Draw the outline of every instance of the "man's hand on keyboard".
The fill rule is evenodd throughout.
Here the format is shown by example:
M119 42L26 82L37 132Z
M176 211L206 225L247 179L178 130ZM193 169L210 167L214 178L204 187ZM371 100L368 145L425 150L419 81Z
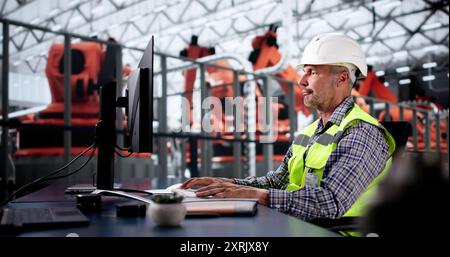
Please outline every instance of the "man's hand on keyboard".
M234 183L234 179L224 178L205 177L201 177L199 178L192 178L183 183L180 187L182 189L194 188L198 187L202 187L207 186L213 183L227 182L228 183Z
M260 204L268 206L269 196L269 191L265 189L258 188L249 186L239 185L233 183L222 181L218 181L220 182L215 182L208 185L200 188L195 192L197 197L227 198L256 198Z

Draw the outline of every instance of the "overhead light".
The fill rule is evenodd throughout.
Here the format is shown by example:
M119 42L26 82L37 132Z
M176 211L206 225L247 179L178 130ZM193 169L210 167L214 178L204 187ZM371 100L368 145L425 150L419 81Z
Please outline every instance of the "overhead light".
M399 80L399 84L402 85L410 84L411 82L411 80L409 79L401 79L403 80Z
M14 33L17 34L21 33L23 30L24 32L24 28L22 27L18 27L14 29Z
M382 5L386 4L390 1L388 0L380 0L378 1L374 1L372 4L373 7L378 7Z
M367 43L369 43L373 41L373 38L371 37L366 37L366 39L365 37L363 41Z
M312 18L304 20L304 22L308 22L311 23L311 24L321 20L322 19L320 19L316 17L315 17L313 18Z
M113 1L115 2L117 6L123 7L124 1L125 0L117 0Z
M19 60L14 62L13 61L13 66L19 66L21 63L21 61Z
M421 27L423 31L424 30L429 30L439 28L443 25L439 22L436 23L426 24Z
M262 7L268 9L266 8L271 8L279 3L275 2L269 2L267 3L262 4L258 7Z
M48 14L50 16L54 16L60 12L61 10L59 8L55 8L51 10Z
M196 27L204 24L209 20L205 17L198 19L193 21L192 24L192 26Z
M429 63L425 63L421 66L425 69L432 68L434 67L437 67L437 63L435 62L431 62Z
M398 67L396 70L397 73L402 73L410 71L410 68L407 66L403 66L405 67Z
M28 62L32 60L33 58L34 60L34 56L30 56L26 58L27 63Z
M163 5L156 7L153 11L153 12L157 13L155 12L160 12L168 8L169 6L167 4L163 4Z
M135 16L129 19L129 20L133 22L143 18L143 16L142 15L139 15Z
M385 74L386 73L382 70L378 71L376 71L375 74L380 77L380 76L384 76Z
M80 5L81 0L72 0L69 4L69 8L72 8L78 5L79 3Z
M94 31L90 33L89 36L90 37L97 37L99 35L97 31Z
M422 50L422 51L427 52L434 52L438 50L439 48L439 46L437 45L431 45L433 46L424 47Z
M57 24L53 26L50 28L54 31L57 31L61 29L63 27L59 24Z
M366 59L367 63L375 63L379 61L381 59L377 56L373 56L369 57Z
M391 38L404 35L405 33L405 31L403 30L398 30L400 31L396 31L388 33L388 37Z
M221 12L217 13L216 18L219 19L226 18L230 17L234 12L235 14L235 10L231 8L227 9Z
M406 51L399 51L401 52L397 52L393 53L393 56L396 58L404 58L408 56L408 52Z
M30 21L30 23L35 24L37 24L41 22L41 19L38 17Z
M354 12L353 8L349 8L351 9L345 9L334 13L334 15L336 15L338 17L345 17L351 13L352 13Z
M384 82L384 86L387 87L389 86L389 82L385 81L387 82Z
M429 76L424 76L422 77L423 81L431 81L435 79L436 77L433 75L427 75Z

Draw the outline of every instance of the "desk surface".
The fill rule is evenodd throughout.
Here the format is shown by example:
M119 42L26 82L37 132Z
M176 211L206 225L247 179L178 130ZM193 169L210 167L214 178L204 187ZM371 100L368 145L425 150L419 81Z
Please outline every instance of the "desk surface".
M274 209L259 205L256 216L250 217L222 217L200 218L187 218L177 227L159 227L148 217L116 217L115 204L130 201L129 199L103 196L102 211L97 213L85 214L90 220L90 226L59 229L44 230L25 232L18 236L65 236L70 233L75 233L80 236L101 237L107 237L111 236L118 237L145 237L149 236L162 237L300 237L304 236L311 237L332 237L338 235L330 231L288 215L281 213ZM57 183L36 192L18 199L11 204L17 206L37 207L44 206L75 206L75 195L63 194L66 185ZM142 188L142 183L138 186Z

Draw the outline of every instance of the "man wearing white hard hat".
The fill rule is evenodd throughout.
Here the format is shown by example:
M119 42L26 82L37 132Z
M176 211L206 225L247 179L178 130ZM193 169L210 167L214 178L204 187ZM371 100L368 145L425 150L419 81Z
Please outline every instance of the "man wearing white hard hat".
M303 88L304 104L317 110L320 118L301 131L289 149L280 167L275 171L269 171L264 177L250 177L243 179L213 178L212 177L194 178L185 182L181 188L202 187L196 192L198 196L258 198L260 203L305 220L326 219L335 219L345 216L361 216L373 194L378 182L386 173L389 168L395 148L394 140L387 130L374 118L362 110L355 104L351 94L352 87L357 79L366 77L367 67L363 50L355 40L343 34L335 33L328 33L315 36L305 48L299 67L302 73L302 77L298 84Z

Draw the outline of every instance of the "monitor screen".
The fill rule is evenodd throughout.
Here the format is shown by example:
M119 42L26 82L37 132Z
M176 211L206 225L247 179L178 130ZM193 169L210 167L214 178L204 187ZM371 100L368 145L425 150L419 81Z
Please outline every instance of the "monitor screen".
M128 80L128 113L127 122L130 146L129 151L132 152L143 152L148 153L152 152L152 136L153 104L152 97L153 93L152 86L152 70L149 68L140 68L130 73Z
M127 121L129 136L130 147L129 152L152 153L153 105L153 74L154 44L153 35L144 52L143 56L139 62L138 69L131 72L128 79L128 94L128 114Z

